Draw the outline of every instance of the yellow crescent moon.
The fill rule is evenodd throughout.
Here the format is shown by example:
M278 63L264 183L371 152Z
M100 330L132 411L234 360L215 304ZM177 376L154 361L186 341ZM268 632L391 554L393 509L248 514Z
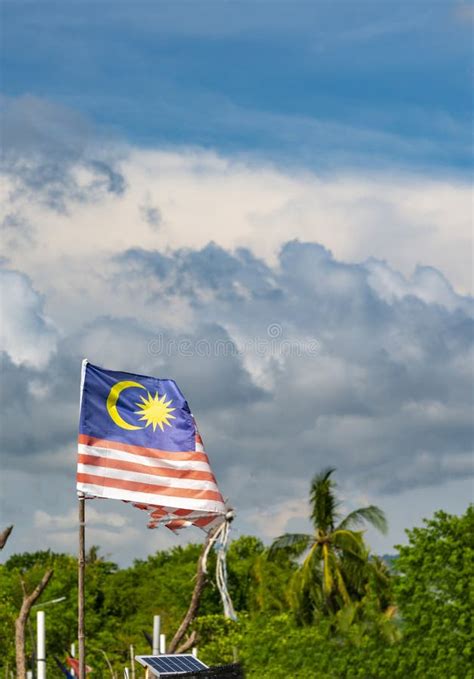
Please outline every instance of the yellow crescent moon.
M116 404L120 395L123 390L133 387L144 389L146 388L142 385L133 381L122 381L115 384L111 389L108 396L106 406L108 412L112 420L120 427L127 430L135 430L142 429L143 427L132 425L122 418L118 411Z

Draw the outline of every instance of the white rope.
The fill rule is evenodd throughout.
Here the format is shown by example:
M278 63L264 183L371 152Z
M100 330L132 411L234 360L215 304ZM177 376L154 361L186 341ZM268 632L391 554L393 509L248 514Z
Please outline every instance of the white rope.
M237 617L227 586L227 572L226 559L230 530L230 525L235 515L233 510L229 510L226 514L225 519L212 536L207 545L202 558L202 564L203 572L207 574L207 558L212 547L215 546L216 550L216 581L223 605L224 612L224 616L235 621Z

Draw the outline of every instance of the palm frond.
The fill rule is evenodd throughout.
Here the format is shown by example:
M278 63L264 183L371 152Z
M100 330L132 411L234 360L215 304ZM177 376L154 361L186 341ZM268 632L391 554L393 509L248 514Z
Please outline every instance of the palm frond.
M330 553L327 544L324 544L322 549L323 559L323 581L324 591L327 597L332 592L333 586L333 578L331 570L330 557Z
M321 546L314 542L309 552L305 558L301 568L302 581L304 588L309 588L312 586L320 586L322 583L321 558L322 558L321 550Z
M351 556L345 556L340 561L340 567L343 574L344 580L350 593L355 599L359 599L363 597L365 593L368 576L367 573L367 563L361 560L356 559Z
M358 611L359 604L355 602L351 602L343 607L335 614L334 618L337 624L338 629L345 635L347 635L350 629L356 618L356 615Z
M317 571L309 577L301 567L292 577L289 584L289 598L290 604L296 615L297 624L309 624L313 622L315 617L321 612L323 605L321 575L321 570Z
M374 577L376 582L380 585L385 586L390 582L390 572L387 566L384 562L380 557L373 555L370 559L368 565L371 573Z
M343 529L348 529L368 523L372 525L384 534L386 534L388 527L386 518L384 512L378 507L374 505L371 505L367 507L358 509L350 513L341 521L336 530Z
M367 549L363 539L363 535L362 532L340 529L336 529L332 535L332 539L335 547L346 555L352 556L361 561L366 562L368 557Z
M332 564L336 579L337 588L343 600L345 605L347 605L350 603L350 599L342 573L341 569L337 560L333 554L332 557Z
M285 550L286 553L294 557L299 557L309 548L314 540L313 536L306 534L294 534L286 533L276 538L270 547L268 555L270 559L280 550Z
M310 495L311 509L311 517L314 527L326 533L332 531L335 523L338 517L337 510L339 504L334 492L335 484L331 477L335 470L334 468L329 468L314 476L311 485Z

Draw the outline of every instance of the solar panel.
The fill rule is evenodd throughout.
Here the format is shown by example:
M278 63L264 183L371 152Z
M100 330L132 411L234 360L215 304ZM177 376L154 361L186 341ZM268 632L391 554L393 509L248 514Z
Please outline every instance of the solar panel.
M173 655L145 656L136 656L136 658L143 666L148 667L155 676L159 677L163 675L177 675L189 672L199 672L209 667L203 663L191 654L175 654Z

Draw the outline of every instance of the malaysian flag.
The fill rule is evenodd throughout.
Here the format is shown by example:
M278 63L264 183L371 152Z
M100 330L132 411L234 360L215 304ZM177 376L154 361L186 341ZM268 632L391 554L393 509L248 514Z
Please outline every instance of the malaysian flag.
M223 520L226 512L225 504L210 466L194 418L182 393L174 381L103 369L84 361L81 385L81 404L78 445L77 491L87 497L118 499L133 503L136 507L148 511L150 516L149 528L163 524L173 530L192 524L207 530Z

